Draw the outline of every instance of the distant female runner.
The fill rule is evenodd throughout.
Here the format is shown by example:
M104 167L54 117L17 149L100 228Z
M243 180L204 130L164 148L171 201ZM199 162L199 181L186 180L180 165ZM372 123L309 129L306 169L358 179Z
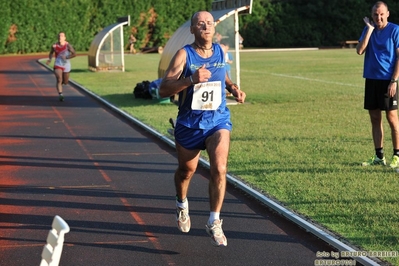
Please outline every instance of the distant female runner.
M58 37L58 42L54 43L51 47L49 55L49 58L46 63L48 66L52 60L53 54L55 54L54 73L56 77L57 82L56 84L56 88L59 94L59 100L64 102L64 97L62 93L62 84L68 84L70 72L71 68L70 59L76 56L76 53L74 49L66 40L66 36L64 32L59 32Z

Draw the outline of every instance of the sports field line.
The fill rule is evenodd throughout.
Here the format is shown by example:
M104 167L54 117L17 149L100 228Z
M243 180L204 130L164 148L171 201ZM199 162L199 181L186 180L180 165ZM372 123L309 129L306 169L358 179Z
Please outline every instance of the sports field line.
M342 86L355 87L361 87L361 86L353 84L338 82L328 81L326 80L314 79L298 76L289 75L285 74L274 73L270 73L262 71L243 70L241 70L241 72L258 73L264 75L264 74L281 77L288 78L304 80L318 82L322 83L338 85Z
M240 53L247 52L257 52L255 53L262 52L273 52L298 51L316 51L320 49L316 47L310 47L308 48L279 48L261 49L263 48L257 49L239 49ZM234 48L233 50L232 48L231 52L235 52Z

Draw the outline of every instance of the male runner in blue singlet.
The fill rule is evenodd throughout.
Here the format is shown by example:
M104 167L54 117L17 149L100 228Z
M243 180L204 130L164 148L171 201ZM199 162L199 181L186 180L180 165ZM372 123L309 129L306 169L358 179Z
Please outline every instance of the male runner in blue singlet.
M214 18L209 12L201 11L192 15L190 30L195 39L193 43L185 46L178 51L172 59L160 86L160 97L164 98L179 94L179 109L175 129L175 140L178 157L178 167L175 173L176 203L176 219L179 230L183 232L189 232L191 224L188 207L187 193L191 179L196 170L201 150L206 150L209 156L210 170L209 196L210 200L210 215L206 226L206 230L215 246L227 246L227 240L222 229L222 221L219 217L225 195L227 166L230 140L230 132L232 128L229 110L226 106L225 89L229 91L239 103L243 103L246 96L230 79L226 73L224 53L221 45L212 43L215 32Z

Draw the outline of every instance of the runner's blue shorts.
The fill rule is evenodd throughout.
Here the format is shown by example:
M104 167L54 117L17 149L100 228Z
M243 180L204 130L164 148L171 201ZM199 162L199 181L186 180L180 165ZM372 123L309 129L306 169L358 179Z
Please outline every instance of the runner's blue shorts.
M211 129L192 129L178 123L176 125L174 132L176 142L180 144L183 147L189 150L205 150L206 148L205 142L207 138L219 130L223 129L232 130L232 126L231 122L225 122L216 126Z

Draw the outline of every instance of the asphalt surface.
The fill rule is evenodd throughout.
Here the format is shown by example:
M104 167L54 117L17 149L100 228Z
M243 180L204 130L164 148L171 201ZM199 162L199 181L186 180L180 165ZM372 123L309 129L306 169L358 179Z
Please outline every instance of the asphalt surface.
M244 265L315 265L315 261L324 258L317 255L319 251L329 253L335 249L278 215L232 186L228 186L222 214L224 232L228 240L228 247L213 247L204 229L209 214L207 170L200 166L192 181L189 193L190 212L192 227L188 234L181 233L175 226L175 205L173 177L176 166L176 155L174 149L72 85L64 86L65 102L58 102L54 75L35 61L44 56L12 56L0 58L0 265L14 266L39 265L44 244L54 216L59 214L72 228L66 236L60 265Z

